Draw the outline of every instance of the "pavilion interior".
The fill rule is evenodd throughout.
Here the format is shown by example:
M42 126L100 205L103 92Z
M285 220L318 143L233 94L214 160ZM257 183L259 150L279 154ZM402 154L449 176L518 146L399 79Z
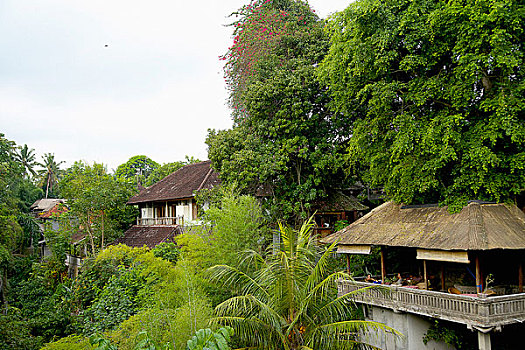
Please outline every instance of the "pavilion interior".
M525 250L500 250L472 251L468 252L468 263L463 263L443 261L425 260L417 259L417 249L405 247L382 247L383 254L383 263L377 249L372 249L373 256L367 256L368 266L366 270L373 278L385 284L395 283L399 272L404 280L403 285L417 285L419 289L425 289L424 277L426 268L427 286L428 290L447 292L453 292L458 290L464 294L472 294L477 293L476 284L476 259L478 263L479 282L481 292L490 291L489 294L496 295L514 294L523 292L523 262L525 255ZM365 281L365 276L354 276L356 281ZM349 272L352 273L353 267L349 262Z

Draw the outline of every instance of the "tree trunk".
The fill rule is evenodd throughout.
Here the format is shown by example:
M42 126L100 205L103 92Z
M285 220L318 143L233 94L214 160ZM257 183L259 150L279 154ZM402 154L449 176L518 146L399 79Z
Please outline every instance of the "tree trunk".
M104 247L104 236L105 230L104 232L105 228L104 230L105 214L103 210L102 213L102 225L101 242L101 249L105 248Z
M91 248L92 246L92 252L95 257L96 252L95 251L95 247L93 234L90 228L90 216L88 212L87 217L87 222L85 223L86 227L86 229L90 238Z
M45 197L47 200L48 196L50 181L50 174L48 170L47 180L46 191L46 195Z

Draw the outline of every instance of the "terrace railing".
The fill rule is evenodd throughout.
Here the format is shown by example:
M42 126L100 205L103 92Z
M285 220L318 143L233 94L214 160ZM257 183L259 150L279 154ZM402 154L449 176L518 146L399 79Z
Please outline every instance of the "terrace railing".
M182 216L177 216L175 217L171 217L149 218L137 218L137 225L140 226L149 226L160 225L164 226L169 225L176 225L183 226L184 224L184 217Z
M471 327L486 328L498 327L508 324L525 321L525 293L511 295L484 297L459 295L433 291L413 289L400 286L382 285L344 280L338 282L338 294L343 295L365 287L376 287L355 293L354 300L359 303L387 308L391 309L396 312L406 312L466 324Z

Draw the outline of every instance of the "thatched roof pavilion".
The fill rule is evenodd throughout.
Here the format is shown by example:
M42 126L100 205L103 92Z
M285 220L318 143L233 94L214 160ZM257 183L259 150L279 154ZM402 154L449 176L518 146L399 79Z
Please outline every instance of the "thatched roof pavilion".
M471 202L458 213L454 214L449 213L447 207L429 206L404 206L388 201L345 228L327 237L323 241L328 244L338 240L340 245L379 245L398 246L445 250L460 250L464 251L473 250L502 249L525 249L525 214L514 205L502 204L485 204L477 202Z
M495 250L525 250L525 214L514 205L489 203L477 201L472 201L458 213L450 214L447 208L435 205L417 206L405 206L391 202L384 203L345 228L322 239L323 243L338 242L338 252L349 254L369 254L371 246L396 247L408 247L417 249L417 259L463 263L469 263L472 258L476 260L476 286L482 285L478 258L479 252ZM523 288L522 266L520 262L520 292ZM382 275L385 275L384 261L382 261Z

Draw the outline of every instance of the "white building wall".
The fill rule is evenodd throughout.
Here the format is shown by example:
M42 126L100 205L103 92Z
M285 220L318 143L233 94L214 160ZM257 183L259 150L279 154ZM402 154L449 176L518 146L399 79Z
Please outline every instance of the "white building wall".
M408 313L396 313L391 310L373 306L367 306L368 312L366 319L371 320L385 324L403 334L403 337L397 337L390 333L380 332L373 332L363 336L363 341L384 350L398 350L402 349L411 350L453 350L454 348L442 342L429 341L426 345L423 342L423 338L431 324L427 319Z

